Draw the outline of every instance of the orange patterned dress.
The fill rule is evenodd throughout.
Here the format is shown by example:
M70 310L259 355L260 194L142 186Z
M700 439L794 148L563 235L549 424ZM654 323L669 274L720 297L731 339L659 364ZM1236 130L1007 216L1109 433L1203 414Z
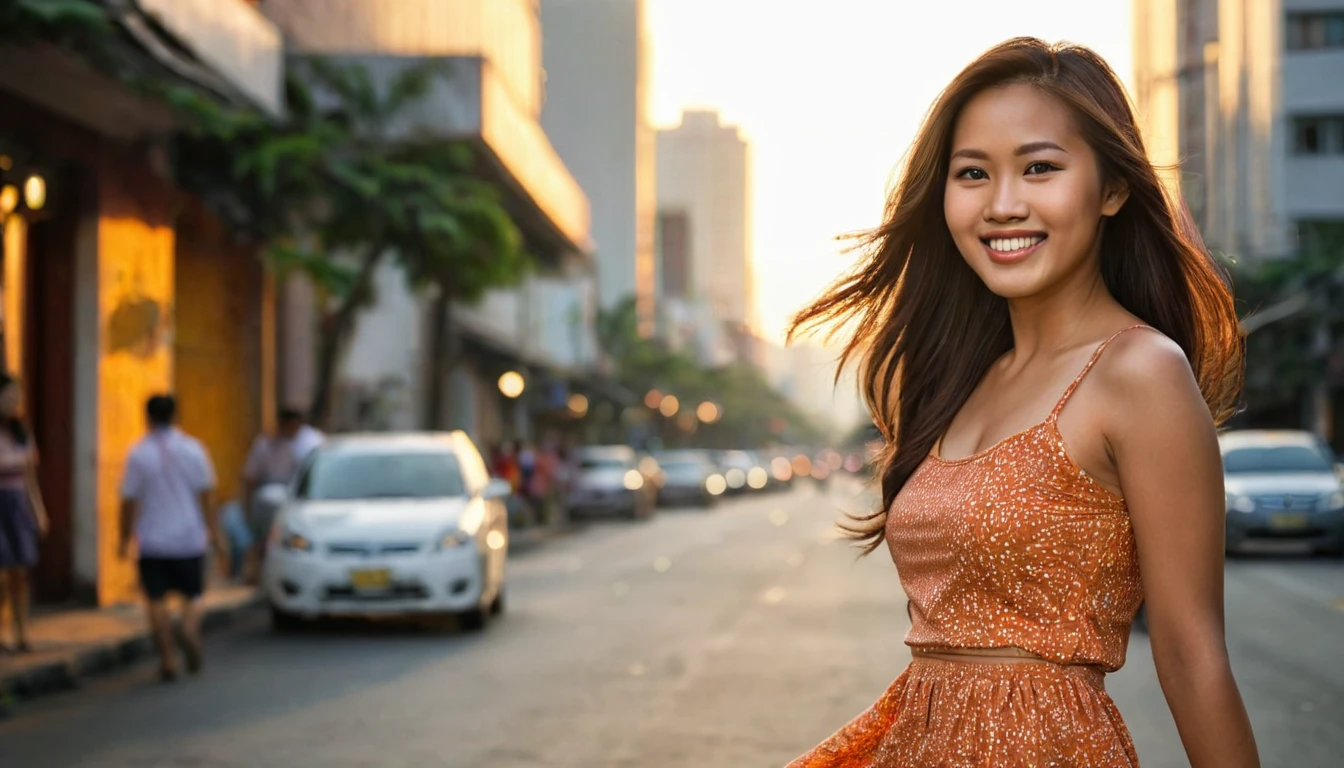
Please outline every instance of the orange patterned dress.
M791 763L789 768L1138 768L1131 738L1103 685L1104 674L1123 666L1131 622L1142 599L1137 554L1125 501L1092 479L1072 460L1057 425L1059 413L1110 342L1128 327L1101 344L1043 423L1008 437L986 450L959 460L942 459L937 448L911 477L894 502L887 519L886 539L909 601L912 626L905 640L917 656L877 703L810 752ZM955 661L925 655L968 649L1014 649L1036 658L998 662L975 659Z

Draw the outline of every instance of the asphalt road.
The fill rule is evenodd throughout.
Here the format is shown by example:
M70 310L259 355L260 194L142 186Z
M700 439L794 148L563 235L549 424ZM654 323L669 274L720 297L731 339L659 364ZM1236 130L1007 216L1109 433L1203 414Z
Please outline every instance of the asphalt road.
M806 487L787 494L730 500L715 511L671 510L646 523L603 523L515 558L511 565L508 615L479 635L401 627L334 626L293 636L271 636L263 620L211 640L205 675L169 686L152 683L153 666L142 666L71 693L37 701L0 726L0 767L11 768L390 766L534 767L681 766L740 768L783 765L873 702L910 659L900 641L907 626L903 598L886 551L860 561L831 533L838 508L855 503L855 488L836 487L828 496ZM1229 644L1267 766L1339 767L1344 747L1344 564L1339 560L1261 557L1232 560L1228 572ZM1145 768L1186 765L1155 676L1145 636L1135 634L1127 667L1107 682L1131 727Z

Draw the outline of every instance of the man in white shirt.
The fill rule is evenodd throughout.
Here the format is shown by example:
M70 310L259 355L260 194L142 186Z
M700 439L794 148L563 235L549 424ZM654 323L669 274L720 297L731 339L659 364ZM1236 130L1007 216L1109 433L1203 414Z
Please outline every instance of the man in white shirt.
M278 413L276 433L259 435L251 447L243 469L245 514L252 534L252 547L248 564L249 580L255 580L259 575L257 571L265 549L276 510L274 502L263 491L275 486L287 487L295 478L304 461L326 438L322 432L305 423L301 412L294 408L282 408Z
M212 497L216 482L214 468L202 443L174 427L176 403L170 395L151 396L146 408L150 432L130 450L121 486L122 508L121 554L128 557L132 538L138 543L140 581L147 597L149 617L161 663L160 676L165 682L177 678L171 623L165 600L167 592L177 592L185 599L181 622L188 671L198 673L203 663L199 603L205 580L205 554L213 541L218 553L221 541L212 509Z

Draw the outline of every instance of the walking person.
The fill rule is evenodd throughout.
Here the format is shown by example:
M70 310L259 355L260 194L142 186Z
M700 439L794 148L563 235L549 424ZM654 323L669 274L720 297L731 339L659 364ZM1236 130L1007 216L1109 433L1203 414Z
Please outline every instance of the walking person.
M251 447L243 469L245 515L251 532L251 544L245 568L247 581L255 583L260 575L260 568L274 518L283 495L277 490L289 487L310 453L322 444L326 437L321 431L307 424L300 409L281 408L277 415L277 427L274 433L259 435Z
M176 401L169 395L151 396L146 407L149 431L129 452L121 487L122 507L121 555L128 558L132 539L137 543L139 575L148 604L149 620L160 659L160 677L165 681L175 680L178 670L166 595L177 592L185 603L180 617L182 648L190 674L200 671L203 663L200 602L204 589L207 550L213 545L221 563L227 556L211 502L216 483L213 465L202 443L175 427Z
M1245 768L1259 765L1256 742L1227 657L1223 612L1225 496L1216 425L1231 415L1241 382L1241 336L1228 283L1178 202L1170 200L1149 161L1124 89L1107 64L1088 48L1018 38L995 47L963 70L936 101L908 156L908 164L860 266L795 318L794 330L818 321L854 322L843 360L859 355L862 390L887 443L880 460L882 508L842 524L867 554L886 543L908 598L912 662L873 706L792 765L796 768L1056 767L1137 767L1134 746L1102 680L1123 665L1132 617L1145 599L1156 671L1192 767Z
M0 372L0 617L7 602L13 621L14 643L12 647L0 644L0 650L23 652L32 651L27 635L30 594L29 572L37 564L39 540L47 532L48 520L36 476L38 456L34 440L20 417L21 392L19 384L13 377Z

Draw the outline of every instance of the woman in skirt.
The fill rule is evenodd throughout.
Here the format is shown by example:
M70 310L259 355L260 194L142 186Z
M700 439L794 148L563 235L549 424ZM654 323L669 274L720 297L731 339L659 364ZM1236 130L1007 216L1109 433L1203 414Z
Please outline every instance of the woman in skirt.
M8 600L14 624L14 650L26 652L31 650L27 635L29 596L28 572L37 563L39 538L46 533L47 519L36 480L37 451L31 436L19 417L20 393L18 382L10 376L0 372L0 607ZM0 645L3 650L11 650L8 646Z

